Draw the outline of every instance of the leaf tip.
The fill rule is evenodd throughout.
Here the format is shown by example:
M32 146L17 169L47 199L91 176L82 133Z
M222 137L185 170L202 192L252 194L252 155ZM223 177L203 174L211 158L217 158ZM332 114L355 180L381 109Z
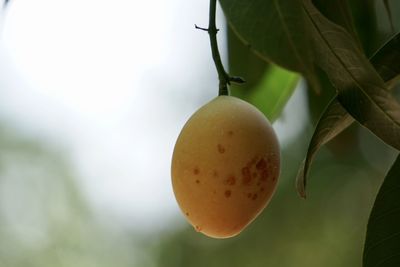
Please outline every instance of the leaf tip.
M297 192L301 198L306 199L306 180L304 171L305 167L305 161L303 161L299 169L298 173L296 177L296 184Z

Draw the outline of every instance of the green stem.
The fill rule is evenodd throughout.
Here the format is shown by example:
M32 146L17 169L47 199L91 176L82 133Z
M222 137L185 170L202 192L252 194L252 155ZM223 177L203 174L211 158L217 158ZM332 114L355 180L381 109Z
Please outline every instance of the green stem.
M219 83L219 95L229 95L228 85L229 83L229 76L225 70L223 65L221 59L218 47L217 36L218 29L216 27L216 0L210 0L209 17L209 22L208 31L210 40L212 55L218 73Z
M224 95L229 95L228 85L230 85L230 82L242 83L246 82L242 78L238 77L232 77L226 72L222 63L218 47L217 36L218 30L216 27L216 6L217 0L210 0L209 15L209 24L208 29L201 28L197 26L195 28L203 30L208 31L210 40L212 56L214 62L218 73L219 83L219 96Z

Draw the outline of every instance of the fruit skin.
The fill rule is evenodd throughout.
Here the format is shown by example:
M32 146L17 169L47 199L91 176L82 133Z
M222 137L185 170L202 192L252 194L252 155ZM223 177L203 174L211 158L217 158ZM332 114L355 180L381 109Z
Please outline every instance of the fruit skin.
M208 236L216 238L227 238L239 234L267 205L275 190L280 171L280 153L278 140L270 123L260 111L250 104L237 98L229 96L218 96L195 112L184 126L176 142L172 158L172 165L171 170L173 190L178 203L190 224L198 231Z

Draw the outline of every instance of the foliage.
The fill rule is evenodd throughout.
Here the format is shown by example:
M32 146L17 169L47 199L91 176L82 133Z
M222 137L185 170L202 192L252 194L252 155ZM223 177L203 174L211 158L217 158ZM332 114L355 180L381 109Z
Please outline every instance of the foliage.
M305 162L301 165L297 178L298 193L305 198L307 176L314 157L320 148L350 126L354 121L371 132L382 141L396 150L400 150L400 105L389 89L396 85L400 74L400 34L394 33L400 22L393 20L399 16L400 8L397 1L380 1L376 4L372 1L343 0L339 1L283 0L264 1L260 0L245 1L233 0L219 0L230 26L248 48L252 50L262 59L286 69L300 73L308 82L309 88L325 97L320 99L325 105L318 121L307 152ZM386 32L378 32L374 16L370 12L381 15L381 24L385 18ZM374 254L363 263L367 266L382 255ZM335 92L330 101L326 101L331 94L323 91L331 92L333 87ZM264 99L264 110L274 108L271 104L269 107ZM395 167L390 174L400 175ZM400 253L396 253L392 262L398 260ZM384 205L378 205L375 209L385 209ZM400 223L395 231L400 232ZM378 12L380 6L385 12ZM400 252L400 244L395 251ZM377 52L370 56L372 50ZM357 147L357 141L352 146ZM283 85L283 92L287 91ZM270 98L275 99L271 93ZM256 102L262 100L258 97ZM400 185L399 179L396 185Z
M367 238L365 244L364 255L363 259L366 266L398 266L400 263L399 253L400 233L399 229L400 221L400 189L398 179L398 174L400 171L400 155L393 165L379 191L373 208L370 217L368 225Z

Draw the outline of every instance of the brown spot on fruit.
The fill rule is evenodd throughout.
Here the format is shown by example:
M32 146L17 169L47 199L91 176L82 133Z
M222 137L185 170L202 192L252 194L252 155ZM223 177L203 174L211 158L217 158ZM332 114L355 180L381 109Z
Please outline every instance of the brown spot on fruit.
M200 180L198 179L195 180L196 184L200 184Z
M236 180L235 176L231 175L225 180L225 184L230 185L235 185L236 181Z
M247 195L248 198L251 198L252 196L251 192L250 194L249 192Z
M255 157L247 163L247 167L251 168L256 162L257 161L257 157Z
M252 180L251 171L250 173L250 169L249 167L246 167L242 168L242 183L245 185L250 185Z
M189 213L188 212L184 213L187 214L185 215L189 217Z
M225 153L225 147L220 144L217 145L218 152L222 154L223 153Z
M229 198L231 195L231 191L230 190L226 190L224 194L226 198Z
M200 226L196 225L195 228L196 231L199 232L202 230Z
M196 175L198 175L200 172L199 168L197 167L196 166L193 170L193 173Z
M218 172L215 170L213 170L213 177L218 177Z
M257 194L253 194L252 199L253 200L257 199L258 195Z
M263 170L267 168L267 163L264 158L262 158L257 162L256 167L256 169L259 170Z
M261 173L261 177L260 180L264 182L267 181L269 175L267 170L263 170Z
M260 190L262 192L266 189L263 187L261 187Z
M228 130L228 136L231 137L235 134L234 133L231 129L229 132Z

